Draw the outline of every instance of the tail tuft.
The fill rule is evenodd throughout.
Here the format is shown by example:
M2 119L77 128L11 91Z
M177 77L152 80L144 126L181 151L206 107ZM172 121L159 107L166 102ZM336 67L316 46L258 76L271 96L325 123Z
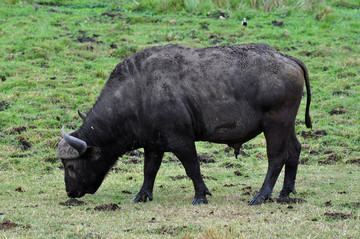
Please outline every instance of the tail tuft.
M312 128L312 124L311 119L308 113L306 113L305 118L305 124L307 128Z

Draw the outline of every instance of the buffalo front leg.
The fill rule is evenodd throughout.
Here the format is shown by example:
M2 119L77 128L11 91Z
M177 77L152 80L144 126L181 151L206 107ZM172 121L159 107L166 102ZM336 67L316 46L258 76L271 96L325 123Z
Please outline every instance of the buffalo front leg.
M162 152L157 152L145 149L144 175L144 179L143 184L140 190L137 195L133 198L131 202L146 202L148 198L151 202L153 198L153 188L156 176L157 173L160 167L164 153Z
M207 195L212 195L208 188L206 186L203 180L200 170L200 166L196 151L195 144L193 141L192 142L188 142L187 147L184 148L180 150L174 151L175 156L176 155L183 165L185 169L187 176L189 176L193 182L195 191L195 194L194 199L192 203L193 205L198 204L207 204L208 202L206 196Z

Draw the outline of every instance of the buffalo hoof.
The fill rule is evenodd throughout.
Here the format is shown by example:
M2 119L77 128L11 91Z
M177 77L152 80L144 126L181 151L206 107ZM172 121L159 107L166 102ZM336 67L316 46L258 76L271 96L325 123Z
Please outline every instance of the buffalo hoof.
M249 205L254 206L252 205L257 205L261 204L265 202L265 201L266 200L262 199L255 198L253 199L249 202Z
M260 192L258 193L254 196L254 198L247 204L252 205L257 205L265 203L266 200L272 200L271 197L271 193L269 194L267 194Z
M196 194L192 203L192 205L207 204L208 202L206 196L207 195L208 195L212 196L211 192L206 188L204 192L200 193L198 193Z
M192 201L192 205L194 205L207 204L208 202L206 198L206 197L202 198L194 198L193 203Z
M145 192L139 192L131 201L132 203L143 202L147 202L147 200L148 198L151 202L153 199L152 195Z
M286 198L289 197L290 193L296 194L296 192L295 188L289 189L285 189L283 188L278 195L278 196L282 198Z

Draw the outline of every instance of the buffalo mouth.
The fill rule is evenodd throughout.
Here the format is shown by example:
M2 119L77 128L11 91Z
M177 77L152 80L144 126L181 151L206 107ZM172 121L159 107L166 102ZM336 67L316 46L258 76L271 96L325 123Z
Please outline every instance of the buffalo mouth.
M73 198L80 198L85 195L85 192L76 191L74 192L67 192L68 197Z
M67 193L68 197L73 198L80 198L84 196L86 194L93 194L98 190L90 190L86 191L67 191Z

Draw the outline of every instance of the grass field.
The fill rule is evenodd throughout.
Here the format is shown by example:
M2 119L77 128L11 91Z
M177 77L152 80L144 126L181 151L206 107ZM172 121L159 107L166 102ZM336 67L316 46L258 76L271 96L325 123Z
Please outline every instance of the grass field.
M221 238L360 238L360 76L360 8L358 0L298 1L173 0L169 1L51 0L2 0L0 6L0 238ZM134 52L151 46L177 43L191 47L249 43L268 43L281 52L300 58L309 68L312 96L311 115L313 122L313 130L306 129L304 123L305 95L298 114L296 130L303 147L297 179L297 191L295 203L268 202L259 206L247 206L248 202L260 188L266 173L267 163L264 136L260 135L243 146L240 159L236 159L226 145L199 142L196 147L202 159L201 168L207 185L213 194L207 205L192 206L193 188L191 180L185 177L185 171L173 154L166 155L155 184L153 201L139 204L129 203L142 185L142 150L120 158L96 194L80 198L87 204L75 206L62 205L67 201L61 164L57 156L57 146L61 138L61 126L74 130L82 124L76 110L86 111L92 107L113 68L123 59ZM281 188L283 173L273 192L274 198ZM246 16L249 26L242 27L241 22Z

